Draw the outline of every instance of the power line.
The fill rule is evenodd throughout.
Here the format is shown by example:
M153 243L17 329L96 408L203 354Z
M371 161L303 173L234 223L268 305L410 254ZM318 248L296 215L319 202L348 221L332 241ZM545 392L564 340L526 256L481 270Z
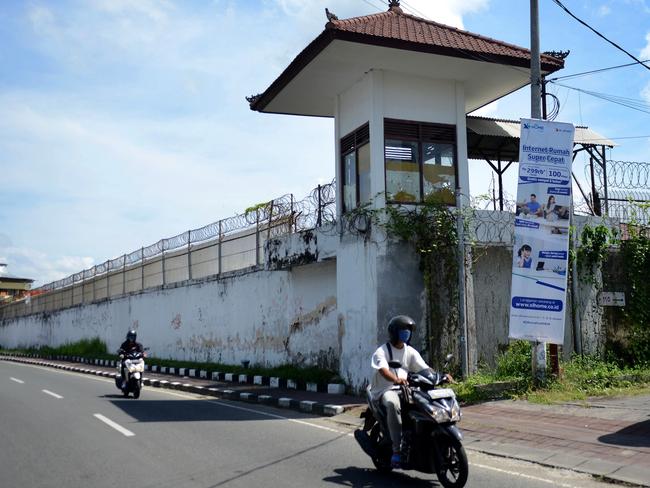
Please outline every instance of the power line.
M368 0L361 0L363 1L367 4L371 6L381 12L384 9L379 8L377 5L372 3ZM381 0L379 0L380 2L381 4Z
M406 1L402 0L402 2L401 3L416 14L420 16L420 17L428 20L432 20L427 18L423 13L412 6L406 3Z
M603 68L584 72L568 75L556 77L546 80L549 81L564 80L598 73L620 68L632 66L638 64L636 61L632 63L628 63L620 65ZM645 63L650 63L650 60L645 60L640 62L645 65Z
M650 70L650 66L645 65L645 64L629 52L616 43L612 41L582 20L573 14L568 8L564 6L560 0L551 0L561 8L569 15L583 25L588 28L597 35L612 45L626 54L633 59L639 64L649 70Z
M632 109L645 113L650 114L650 104L641 100L624 97L591 91L555 82L552 82L553 84L582 93Z

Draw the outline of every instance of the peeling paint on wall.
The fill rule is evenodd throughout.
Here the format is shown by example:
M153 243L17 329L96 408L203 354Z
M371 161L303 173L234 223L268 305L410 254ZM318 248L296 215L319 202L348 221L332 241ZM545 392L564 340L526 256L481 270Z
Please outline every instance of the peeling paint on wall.
M304 329L304 327L312 325L317 325L321 319L332 311L336 309L336 297L334 296L329 297L323 302L317 305L315 309L308 313L299 315L291 322L290 327L289 334L293 334Z

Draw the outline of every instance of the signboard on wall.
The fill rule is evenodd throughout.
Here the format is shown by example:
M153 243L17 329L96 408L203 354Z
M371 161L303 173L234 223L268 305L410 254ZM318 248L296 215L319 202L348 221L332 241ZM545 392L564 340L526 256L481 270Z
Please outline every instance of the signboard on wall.
M571 166L573 155L574 125L542 120L522 119L521 124L519 173L515 221L509 334L511 338L559 344L564 343L564 331L568 262L569 230L572 197Z

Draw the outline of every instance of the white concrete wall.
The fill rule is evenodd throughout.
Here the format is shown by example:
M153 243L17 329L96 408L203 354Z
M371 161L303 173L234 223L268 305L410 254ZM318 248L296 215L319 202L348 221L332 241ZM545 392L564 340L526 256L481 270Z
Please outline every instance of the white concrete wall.
M0 323L0 343L4 348L45 345L55 346L85 338L99 337L106 342L110 350L115 350L123 340L127 330L132 327L138 330L139 338L157 357L236 364L245 359L265 365L276 365L288 363L337 367L339 352L336 293L336 275L335 262L331 261L286 271L263 271L142 292L93 304L78 306L49 314L37 314Z
M369 121L370 111L371 113L370 78L366 73L363 78L339 95L339 114L337 118L339 127L338 139L348 134Z
M438 80L388 71L383 71L384 84L382 97L383 101L385 117L399 119L423 122L453 124L457 124L456 97L455 84L453 80Z

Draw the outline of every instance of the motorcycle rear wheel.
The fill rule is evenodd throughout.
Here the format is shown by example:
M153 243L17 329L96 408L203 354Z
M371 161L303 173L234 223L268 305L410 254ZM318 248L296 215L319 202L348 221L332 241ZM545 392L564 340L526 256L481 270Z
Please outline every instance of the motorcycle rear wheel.
M379 423L376 423L370 432L370 438L373 443L377 446L377 455L371 458L376 470L383 474L391 472L393 468L390 463L390 454L387 456L382 455L383 451L380 445L383 441L383 437Z
M454 437L441 436L438 445L441 454L442 462L441 466L438 466L436 474L441 484L446 488L461 488L465 486L468 478L468 462L466 453L460 441Z

